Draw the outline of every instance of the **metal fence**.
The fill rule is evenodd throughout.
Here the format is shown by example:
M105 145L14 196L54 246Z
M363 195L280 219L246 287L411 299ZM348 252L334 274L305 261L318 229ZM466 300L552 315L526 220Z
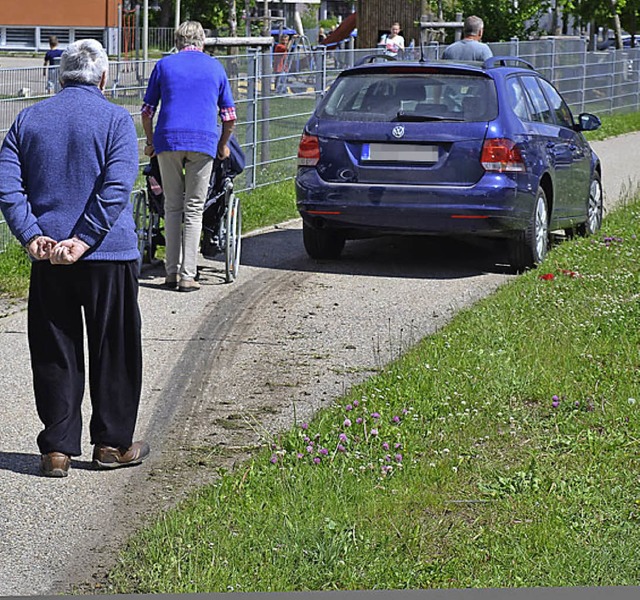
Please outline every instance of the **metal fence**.
M246 155L246 169L236 180L236 187L240 192L290 179L295 175L297 144L304 125L323 92L343 69L354 64L365 55L377 53L378 49L355 50L338 48L330 50L300 47L287 55L287 72L282 75L274 74L274 57L270 52L250 51L245 54L217 56L227 71L236 99L238 118L236 133ZM640 111L640 49L609 50L602 52L588 52L586 40L577 38L552 38L544 40L490 44L495 55L516 56L527 60L559 89L575 114L586 111L601 115ZM107 95L110 100L127 108L133 116L139 135L140 164L147 160L143 153L144 139L140 117L140 108L150 73L156 61L127 60L111 62ZM0 140L4 135L20 110L46 97L46 78L41 67L13 69L0 69ZM425 48L427 59L437 59L443 46L432 45ZM10 236L0 220L0 252ZM418 58L417 49L407 50L408 58Z

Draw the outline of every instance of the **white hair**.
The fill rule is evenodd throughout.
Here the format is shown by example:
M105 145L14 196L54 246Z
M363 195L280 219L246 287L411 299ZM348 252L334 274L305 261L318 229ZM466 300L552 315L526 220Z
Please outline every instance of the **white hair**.
M63 85L68 82L73 82L91 85L98 85L102 76L108 69L108 57L101 43L94 39L83 39L70 44L62 54L60 63L59 78Z

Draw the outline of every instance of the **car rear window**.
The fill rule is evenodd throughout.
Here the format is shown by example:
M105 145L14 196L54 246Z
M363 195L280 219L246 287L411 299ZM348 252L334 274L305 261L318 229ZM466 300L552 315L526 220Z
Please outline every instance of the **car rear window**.
M494 119L497 115L497 103L494 81L489 77L460 74L395 74L387 72L374 73L359 73L340 77L330 90L318 111L318 116L323 119L347 121L436 121L440 120L463 121L485 121Z

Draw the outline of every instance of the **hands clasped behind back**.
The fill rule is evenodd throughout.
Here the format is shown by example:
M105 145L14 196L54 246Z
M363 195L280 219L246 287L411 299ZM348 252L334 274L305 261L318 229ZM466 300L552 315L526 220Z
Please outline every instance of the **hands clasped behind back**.
M78 238L71 238L57 242L51 238L43 235L33 240L27 247L28 252L35 260L48 260L55 265L71 265L78 261L86 252L90 246Z

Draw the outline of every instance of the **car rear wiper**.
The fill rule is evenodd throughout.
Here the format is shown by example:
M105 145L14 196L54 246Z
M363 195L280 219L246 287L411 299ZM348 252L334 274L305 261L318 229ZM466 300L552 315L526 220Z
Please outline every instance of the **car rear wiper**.
M408 114L401 111L390 121L395 122L401 121L406 122L417 122L440 121L464 121L465 118L459 117L435 115Z

